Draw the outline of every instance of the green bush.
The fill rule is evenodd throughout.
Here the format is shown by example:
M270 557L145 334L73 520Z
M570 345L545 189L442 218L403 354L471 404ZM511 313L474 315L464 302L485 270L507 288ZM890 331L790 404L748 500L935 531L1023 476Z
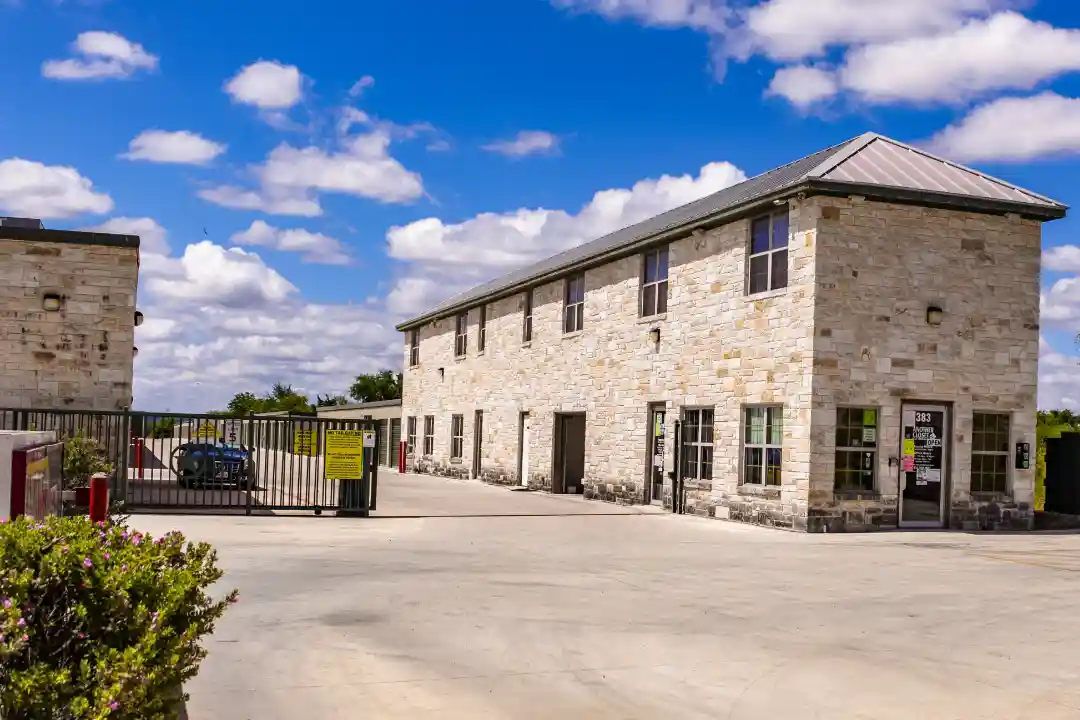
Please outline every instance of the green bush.
M8 720L98 719L161 720L176 718L178 694L184 682L195 676L206 652L199 643L238 595L234 589L221 601L212 600L206 590L222 576L214 550L206 543L189 543L176 531L157 539L116 524L93 524L85 518L54 518L35 523L24 518L0 525L0 716Z
M65 441L63 465L63 473L66 487L70 488L83 487L88 487L92 476L99 473L111 473L114 467L107 462L105 450L97 440L86 436L80 432Z

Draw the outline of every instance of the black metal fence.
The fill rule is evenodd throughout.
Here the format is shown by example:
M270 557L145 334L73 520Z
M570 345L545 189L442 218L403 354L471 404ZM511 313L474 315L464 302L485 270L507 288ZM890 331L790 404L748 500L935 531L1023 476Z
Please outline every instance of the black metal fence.
M366 515L376 508L379 431L376 423L366 420L342 420L288 415L229 417L202 414L0 409L0 430L53 430L62 441L79 434L96 440L113 469L113 498L122 502L127 510L229 511L260 515L276 511L332 511L340 515Z

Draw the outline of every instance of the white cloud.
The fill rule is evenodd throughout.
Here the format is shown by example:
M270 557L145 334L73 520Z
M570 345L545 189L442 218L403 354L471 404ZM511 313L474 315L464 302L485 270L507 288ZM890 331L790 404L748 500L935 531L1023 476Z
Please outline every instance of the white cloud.
M194 310L206 305L218 306L231 309L249 309L261 307L268 303L284 301L297 292L297 288L276 271L266 266L258 255L239 248L226 249L207 240L186 246L183 256L148 272L148 290L160 299L182 302Z
M1050 91L1034 96L1021 98L1007 97L990 102L976 108L958 122L941 131L927 143L931 150L960 162L989 161L1025 161L1040 158L1080 153L1080 99L1062 97Z
M131 77L139 70L155 70L158 65L158 58L145 50L142 45L130 41L116 33L97 31L80 33L71 48L75 57L59 60L48 60L42 64L42 73L44 77L63 80L82 80Z
M337 152L314 146L296 148L288 144L281 144L270 153L265 162L249 169L259 182L259 190L247 190L233 186L223 186L198 192L200 197L216 204L239 209L255 209L274 214L313 216L321 214L321 208L312 193L317 192L345 194L374 200L384 203L403 203L422 197L423 183L420 175L407 169L388 153L391 139L388 133L377 130L369 133L343 139Z
M260 60L243 68L232 78L225 83L224 90L230 95L234 102L251 105L264 110L282 110L290 108L299 103L303 96L303 78L298 68L292 65L285 65L275 61Z
M611 19L634 19L648 25L663 27L685 27L713 32L718 32L724 29L731 15L725 0L551 0L555 6L573 10L597 13Z
M358 80L350 89L348 93L350 97L356 98L360 97L365 89L372 87L375 83L375 79L369 75L365 75Z
M1045 410L1062 409L1080 410L1080 359L1075 353L1070 355L1057 351L1044 339L1040 337L1038 407Z
M272 226L261 220L255 220L249 228L231 236L230 241L238 245L252 245L268 247L279 251L301 253L303 262L333 265L350 265L351 259L340 242L336 239L319 233L314 233L301 229L280 229Z
M731 54L742 59L760 53L779 61L791 61L820 56L830 47L886 42L897 39L922 36L955 28L970 17L981 17L996 9L1020 4L1015 0L848 0L770 0L739 10L739 19L725 34L725 47Z
M835 76L831 71L817 67L805 66L804 65L782 68L776 72L767 90L767 94L783 97L799 108L805 109L836 94L838 90L838 84Z
M1080 30L1063 29L1032 20L1013 12L1004 12L989 18L972 20L952 31L930 36L911 37L855 49L849 52L840 73L843 86L863 99L875 103L902 102L961 102L990 92L1011 89L1030 90L1039 83L1069 71L1080 70Z
M407 273L398 280L387 301L395 312L410 314L422 312L438 301L493 277L708 195L745 179L745 173L729 163L717 162L702 167L698 176L670 176L640 181L631 188L599 191L576 215L562 210L522 209L502 214L484 213L459 223L449 224L437 218L429 218L391 229L387 234L388 250L391 257L413 263Z
M1080 273L1080 246L1069 244L1047 248L1042 255L1042 269L1050 271Z
M104 214L113 209L113 202L108 194L95 192L92 182L72 167L47 165L18 158L0 161L0 209L12 215L27 216L44 219L66 218L84 214Z
M552 153L558 150L559 144L559 137L547 131L520 131L514 139L501 140L482 146L483 150L517 158L531 155Z
M144 160L153 162L203 165L208 163L226 151L225 145L209 140L196 133L188 131L174 131L148 130L142 132L130 142L128 152L120 156L132 160Z
M156 220L146 217L135 218L125 217L116 217L96 226L83 228L88 231L118 234L136 235L140 237L140 255L148 254L167 255L170 250L167 238L167 232Z

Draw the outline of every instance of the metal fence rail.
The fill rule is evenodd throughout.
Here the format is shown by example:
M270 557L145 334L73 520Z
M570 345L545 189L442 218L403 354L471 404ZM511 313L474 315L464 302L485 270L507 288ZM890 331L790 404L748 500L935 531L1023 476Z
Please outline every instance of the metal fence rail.
M55 430L62 441L79 433L98 441L114 469L113 498L122 500L127 510L234 511L248 514L291 510L366 515L376 507L378 427L373 421L321 419L309 416L260 416L234 417L200 414L13 409L0 409L0 430Z

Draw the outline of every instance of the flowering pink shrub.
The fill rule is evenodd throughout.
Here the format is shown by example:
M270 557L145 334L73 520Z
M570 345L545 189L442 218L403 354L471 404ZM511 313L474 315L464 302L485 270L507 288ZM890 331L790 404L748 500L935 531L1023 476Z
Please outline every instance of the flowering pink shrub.
M236 590L216 602L205 591L222 576L214 550L206 543L189 543L176 531L156 540L118 524L94 525L85 518L51 518L41 523L24 519L0 525L0 717L9 720L108 718L150 720L176 718L181 684L196 675L206 653L199 640L213 631L214 624L237 597Z

